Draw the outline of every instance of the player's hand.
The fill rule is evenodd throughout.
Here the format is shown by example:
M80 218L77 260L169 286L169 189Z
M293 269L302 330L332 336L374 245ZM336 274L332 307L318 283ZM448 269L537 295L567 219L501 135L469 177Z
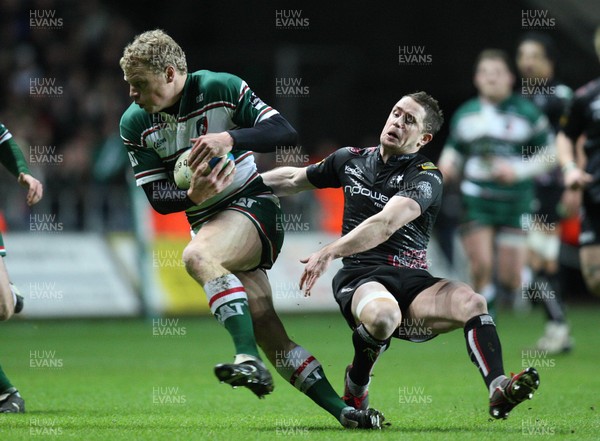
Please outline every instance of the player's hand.
M20 173L18 177L18 183L22 186L28 189L27 198L26 198L28 206L31 206L37 203L42 199L43 195L43 187L40 181L39 181L32 176L28 174Z
M502 160L498 160L494 165L492 169L492 175L497 182L504 185L511 185L517 181L517 176L509 162Z
M187 194L192 201L198 205L218 194L232 183L235 175L236 170L234 161L229 161L225 167L220 167L225 158L223 158L216 164L208 175L203 175L209 166L207 162L201 163L193 172L189 188Z
M565 187L569 189L581 189L593 181L593 176L581 169L574 167L564 173L564 179Z
M305 291L305 296L310 296L310 292L316 281L323 273L327 268L333 258L330 254L326 253L321 250L321 251L314 253L307 258L300 259L300 262L306 264L299 283L299 288Z
M232 137L226 132L222 132L220 133L211 133L195 138L191 138L192 145L192 149L188 159L188 163L192 170L203 162L206 162L213 158L225 155L231 151L234 142Z

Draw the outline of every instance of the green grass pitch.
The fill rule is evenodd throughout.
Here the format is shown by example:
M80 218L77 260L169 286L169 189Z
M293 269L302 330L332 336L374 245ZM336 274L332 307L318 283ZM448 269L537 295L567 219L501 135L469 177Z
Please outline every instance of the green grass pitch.
M534 399L517 407L507 421L489 421L487 396L481 377L468 358L462 331L456 331L424 344L413 344L396 340L377 364L371 391L371 405L383 411L391 425L380 431L347 431L336 420L274 374L276 384L275 393L260 401L247 389L233 389L216 381L211 370L216 363L232 360L232 348L227 333L211 318L164 319L158 324L148 320L72 321L13 321L1 324L0 364L25 398L27 413L22 415L0 415L0 440L36 440L59 439L94 440L262 440L308 439L329 440L363 439L426 440L569 440L600 439L599 397L600 391L600 338L598 312L595 308L580 308L569 311L577 348L569 355L553 356L527 351L543 331L541 311L526 317L501 314L498 324L507 372L520 371L523 365L537 366L541 376L541 386ZM333 386L341 393L343 371L352 354L349 330L340 315L294 315L282 317L291 336L320 359Z

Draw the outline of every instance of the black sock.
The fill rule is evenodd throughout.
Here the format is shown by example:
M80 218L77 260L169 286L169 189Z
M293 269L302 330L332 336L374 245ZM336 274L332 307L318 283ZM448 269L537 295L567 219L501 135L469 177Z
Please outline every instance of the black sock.
M487 314L472 317L465 325L464 330L468 353L472 361L479 369L488 388L493 380L499 376L504 374L501 346L497 333L496 327L491 316Z
M539 282L539 301L542 305L549 321L552 321L560 323L565 323L565 318L564 309L561 303L557 290L558 284L556 275L546 273L545 271L540 271L536 276L536 281Z
M370 335L365 327L362 323L353 331L352 339L355 351L352 368L349 373L350 378L355 384L360 386L368 384L371 371L378 357L386 348L391 339L383 340L379 340Z

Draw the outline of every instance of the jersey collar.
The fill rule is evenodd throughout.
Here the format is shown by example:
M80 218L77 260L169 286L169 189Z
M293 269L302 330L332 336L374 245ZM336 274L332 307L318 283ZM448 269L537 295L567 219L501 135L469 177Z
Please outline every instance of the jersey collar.
M396 163L403 161L409 160L413 158L417 155L418 152L414 152L416 153L412 153L395 155L390 156L389 160L388 160L387 164ZM382 164L384 163L383 160L381 153L381 146L380 144L376 150L377 152L377 161Z

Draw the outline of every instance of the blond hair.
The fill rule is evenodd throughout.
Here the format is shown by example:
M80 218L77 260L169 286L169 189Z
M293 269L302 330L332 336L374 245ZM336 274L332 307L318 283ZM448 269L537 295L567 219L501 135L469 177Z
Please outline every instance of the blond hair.
M123 55L119 63L126 76L130 77L143 72L149 71L155 74L163 74L168 66L173 66L179 74L187 74L187 66L185 54L181 47L167 34L161 29L150 30L136 36L133 42L127 45L124 50Z

